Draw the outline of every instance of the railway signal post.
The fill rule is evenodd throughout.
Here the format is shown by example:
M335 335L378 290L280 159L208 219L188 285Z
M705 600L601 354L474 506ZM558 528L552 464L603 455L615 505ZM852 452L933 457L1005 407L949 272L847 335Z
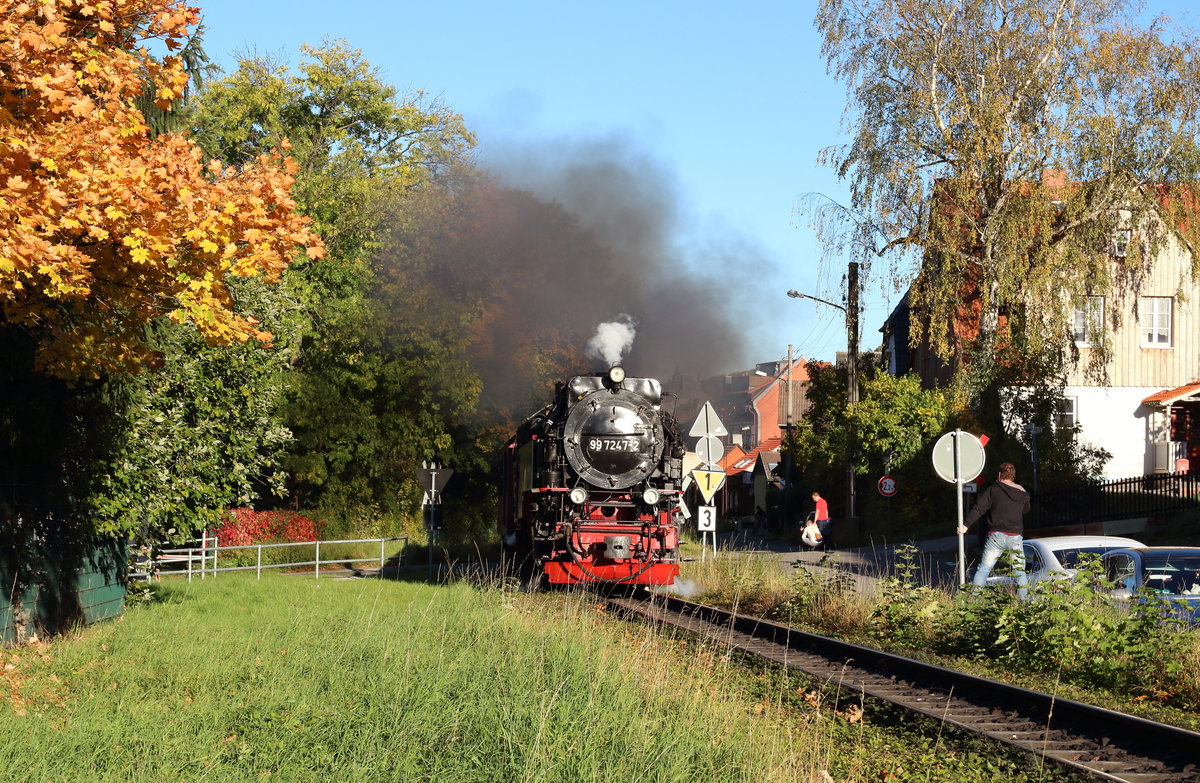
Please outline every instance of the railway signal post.
M690 473L707 505L698 507L697 526L702 536L702 559L704 558L710 532L714 557L716 553L716 510L711 501L716 492L725 482L725 472L717 464L724 454L724 445L719 438L728 434L711 403L706 401L689 431L689 436L698 438L695 452L701 464Z
M417 470L417 475L424 491L422 506L428 541L428 578L432 579L433 567L433 550L435 542L440 541L442 526L440 502L441 491L455 471L434 462L423 462L421 468Z

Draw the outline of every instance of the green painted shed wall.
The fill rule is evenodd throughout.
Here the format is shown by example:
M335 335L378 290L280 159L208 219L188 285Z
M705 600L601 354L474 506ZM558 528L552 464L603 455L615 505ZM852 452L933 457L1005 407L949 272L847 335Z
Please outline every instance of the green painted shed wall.
M0 643L17 643L25 640L33 632L40 636L63 632L81 624L88 624L119 615L124 611L125 588L126 544L124 540L103 539L66 543L60 540L29 539L0 556L0 581L5 593L4 600L0 600Z

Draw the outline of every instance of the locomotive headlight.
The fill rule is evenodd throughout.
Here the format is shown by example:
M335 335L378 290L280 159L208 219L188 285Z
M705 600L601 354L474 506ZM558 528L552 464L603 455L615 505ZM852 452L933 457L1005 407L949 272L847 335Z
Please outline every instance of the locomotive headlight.
M581 487L574 487L569 493L568 497L571 502L576 505L582 505L588 500L588 494L585 488Z
M620 384L626 377L626 373L623 367L617 365L610 368L608 374L610 381Z
M657 504L660 498L660 494L658 490L652 487L648 487L642 494L642 499L645 504L652 506Z

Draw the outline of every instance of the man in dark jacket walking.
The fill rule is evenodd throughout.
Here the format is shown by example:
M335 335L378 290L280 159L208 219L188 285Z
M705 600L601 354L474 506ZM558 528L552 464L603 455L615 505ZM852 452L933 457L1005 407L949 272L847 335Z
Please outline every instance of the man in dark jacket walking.
M964 525L958 528L959 534L965 534L968 528L984 514L988 515L987 534L980 562L973 577L972 584L980 587L985 586L992 569L1003 553L1010 550L1016 552L1013 560L1019 597L1024 600L1027 596L1027 580L1022 552L1023 536L1023 517L1030 509L1030 499L1025 489L1015 482L1015 467L1010 463L1002 463L999 469L998 480L985 490L967 516Z

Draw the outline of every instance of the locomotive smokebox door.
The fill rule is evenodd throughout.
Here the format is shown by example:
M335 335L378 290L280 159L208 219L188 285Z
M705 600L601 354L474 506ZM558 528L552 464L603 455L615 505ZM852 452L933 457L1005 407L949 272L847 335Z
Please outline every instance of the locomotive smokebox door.
M595 486L607 489L624 489L646 479L656 469L661 460L664 444L662 425L657 411L647 405L645 398L624 390L593 393L572 408L564 427L564 439L568 463L583 480Z
M604 539L605 550L604 551L604 557L611 560L626 559L631 556L631 536L606 536Z

